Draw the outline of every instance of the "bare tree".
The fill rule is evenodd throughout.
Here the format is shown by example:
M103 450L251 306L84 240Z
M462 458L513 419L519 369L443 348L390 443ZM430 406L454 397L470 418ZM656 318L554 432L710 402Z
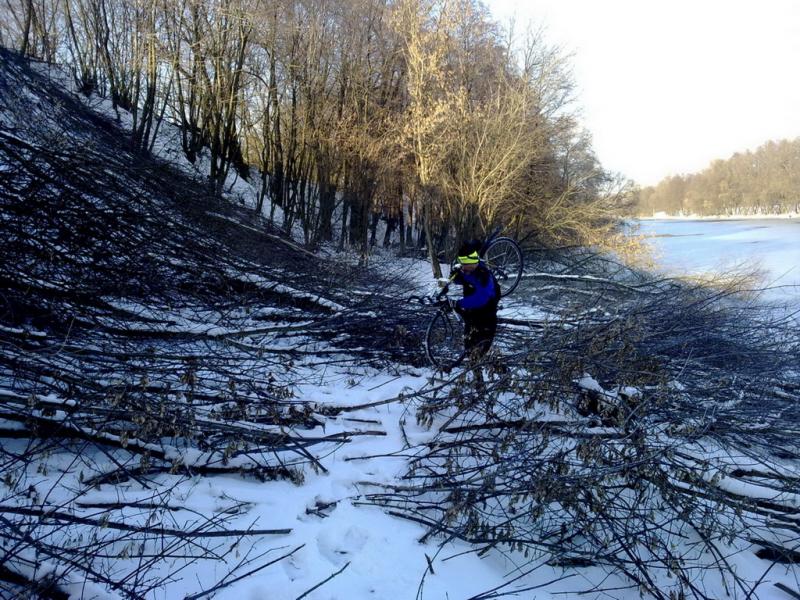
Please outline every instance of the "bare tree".
M446 60L450 41L448 27L452 24L453 14L447 10L448 4L406 0L397 4L394 16L394 25L403 43L406 77L407 107L403 115L402 129L404 149L414 163L414 185L418 188L424 233L434 277L442 277L433 234L434 221L438 218L437 199L440 192L438 184L444 169L450 141L447 133L457 128L455 106L459 99L449 88Z
M132 112L132 145L144 150L151 148L165 113L179 123L185 155L193 164L201 153L208 152L208 178L219 194L233 166L243 176L251 163L260 171L260 192L255 204L257 215L282 213L281 226L288 231L300 224L306 244L334 241L338 218L341 247L357 248L365 261L381 218L394 219L403 203L413 202L414 218L401 240L407 247L410 225L416 229L437 275L440 256L466 236L481 235L498 224L544 239L564 239L612 220L608 213L599 219L606 176L591 153L591 142L566 110L573 93L566 58L537 33L526 36L520 44L495 23L477 0L346 0L300 0L265 4L254 0L180 0L176 2L100 0L33 1L10 4L9 33L33 54L66 54L81 88L111 95L113 105ZM568 208L575 214L540 225L533 216ZM580 227L568 226L553 234L566 220L579 222L582 202L595 208Z

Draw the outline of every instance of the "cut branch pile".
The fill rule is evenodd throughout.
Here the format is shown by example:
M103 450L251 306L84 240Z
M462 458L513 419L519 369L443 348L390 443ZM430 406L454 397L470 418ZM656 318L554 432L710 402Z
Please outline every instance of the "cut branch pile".
M767 587L763 579L750 580L740 567L759 557L777 563L795 563L800 545L800 371L800 336L795 324L753 304L730 287L706 287L644 277L586 254L567 267L576 276L563 279L558 303L549 301L553 276L540 277L541 287L525 288L553 313L536 328L508 324L497 337L503 352L482 365L484 384L474 383L472 372L452 374L449 385L433 388L418 406L419 421L440 428L435 440L417 448L404 481L364 499L429 528L425 537L472 542L479 554L495 548L509 553L517 572L501 587L476 597L492 598L524 590L524 576L545 565L569 567L596 566L625 577L637 591L658 599L714 597L712 582L721 582L732 597L756 597ZM557 274L552 264L541 275Z
M52 597L69 592L71 584L87 581L127 597L145 597L194 560L227 560L239 538L288 532L282 523L268 530L228 526L242 507L227 506L211 514L191 511L177 499L195 475L217 473L301 482L305 468L323 469L318 457L357 436L375 433L328 426L314 404L296 396L296 385L319 362L383 361L399 350L383 343L368 287L391 289L391 283L342 265L325 265L275 231L245 217L190 176L128 149L119 130L7 52L0 73L0 440L0 516L2 533L0 588L27 588ZM360 326L369 345L354 336L339 336L346 320ZM250 554L231 571L231 577L266 561ZM112 501L87 500L108 485L117 490Z

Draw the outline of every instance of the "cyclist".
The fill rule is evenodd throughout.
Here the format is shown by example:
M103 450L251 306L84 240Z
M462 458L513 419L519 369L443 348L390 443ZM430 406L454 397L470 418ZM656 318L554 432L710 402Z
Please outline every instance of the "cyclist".
M463 297L457 300L451 300L452 307L463 316L465 326L464 341L465 351L470 360L476 360L484 356L491 346L497 329L497 313L499 300L501 295L500 286L479 255L481 244L475 240L460 246L457 257L457 264L450 277L451 282L463 286Z

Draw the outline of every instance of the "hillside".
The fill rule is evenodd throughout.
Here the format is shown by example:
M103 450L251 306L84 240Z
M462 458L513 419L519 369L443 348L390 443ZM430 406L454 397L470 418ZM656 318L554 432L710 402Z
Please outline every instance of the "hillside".
M435 372L426 366L421 343L431 311L408 300L436 289L423 260L378 255L364 268L349 254L315 253L174 164L130 149L127 130L91 109L48 69L0 50L0 463L3 479L0 485L0 589L4 597L81 598L459 598L534 597L775 598L798 592L800 386L798 333L725 284L708 287L658 279L586 250L554 252L528 247L528 267L519 290L504 300L495 350L481 366L486 386L478 388L469 369Z

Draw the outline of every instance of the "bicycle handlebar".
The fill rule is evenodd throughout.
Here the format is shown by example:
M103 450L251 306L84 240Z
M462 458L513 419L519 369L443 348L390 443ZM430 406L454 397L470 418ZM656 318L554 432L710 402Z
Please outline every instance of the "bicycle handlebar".
M423 296L413 295L408 298L408 302L417 302L425 306L449 306L446 296L449 291L449 287L456 275L452 274L450 278L435 296Z
M424 306L437 306L435 307L449 306L448 300L441 298L442 294L441 293L436 296L411 296L407 299L410 303L415 301Z

